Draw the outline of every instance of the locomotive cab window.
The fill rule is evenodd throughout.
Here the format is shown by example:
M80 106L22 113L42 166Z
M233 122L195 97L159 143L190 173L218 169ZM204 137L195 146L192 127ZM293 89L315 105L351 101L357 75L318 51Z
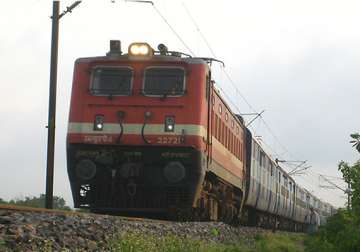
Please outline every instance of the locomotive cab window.
M103 67L97 67L93 69L92 74L92 79L90 88L90 92L94 95L111 95L109 96L116 95L125 96L131 94L131 87L133 72L130 68L111 67L105 66Z
M180 96L184 94L185 90L185 70L182 68L160 67L150 67L145 70L143 91L144 95L153 96Z

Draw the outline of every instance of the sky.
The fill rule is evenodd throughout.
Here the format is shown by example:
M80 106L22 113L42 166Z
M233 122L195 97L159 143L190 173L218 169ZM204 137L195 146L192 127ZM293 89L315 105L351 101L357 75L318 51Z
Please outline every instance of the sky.
M298 183L324 200L336 206L343 206L345 202L344 194L339 190L321 188L327 183L318 174L341 177L336 165L342 160L354 163L360 156L349 144L351 133L360 131L360 120L357 110L360 106L360 56L359 1L301 0L228 0L222 1L154 0L155 8L149 4L104 0L85 0L75 9L60 20L59 59L58 74L54 194L65 198L68 204L73 205L66 169L66 149L65 144L74 60L80 57L105 55L109 48L109 39L118 39L122 41L123 52L131 42L145 41L156 48L159 43L165 43L170 50L190 53L158 13L162 15L196 56L215 57L225 62L225 71L218 65L214 65L214 78L218 87L236 112L247 113L264 111L263 120L257 119L251 124L251 128L274 158L289 160L307 160L306 164L311 166L304 175L294 177ZM0 46L0 80L2 91L0 95L1 132L0 157L1 163L0 198L6 199L36 196L45 191L47 129L51 24L52 0L28 0L23 2L9 1L2 3ZM65 0L60 2L62 11L73 2ZM341 187L346 188L340 179L330 178ZM291 166L285 165L284 169L291 170ZM248 122L253 118L245 117Z

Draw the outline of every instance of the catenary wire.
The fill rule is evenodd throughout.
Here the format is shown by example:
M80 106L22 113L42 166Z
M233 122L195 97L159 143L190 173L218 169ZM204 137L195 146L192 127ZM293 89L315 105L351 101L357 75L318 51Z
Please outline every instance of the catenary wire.
M194 19L186 5L182 3L185 10L191 20L197 31L205 43L212 55L212 56L216 58L216 55L209 42L204 35ZM246 98L238 89L236 84L226 69L222 66L221 68L227 78L236 91L236 94L240 96L243 101L247 104L251 111L257 113L257 111ZM260 119L263 123L268 131L284 152L280 156L287 154L292 157L294 156L290 152L281 142L275 134L269 125L260 114ZM155 9L164 21L178 38L185 47L195 56L195 54L170 24L157 8L153 5ZM232 100L228 94L218 85L215 86L220 90L226 97L234 108L240 113L240 109ZM318 182L314 181L312 177L307 174L309 176L307 181L304 177L299 177L297 178L303 180L308 183L311 181L311 184L318 188L319 186ZM278 156L277 152L262 140L262 141L272 152Z

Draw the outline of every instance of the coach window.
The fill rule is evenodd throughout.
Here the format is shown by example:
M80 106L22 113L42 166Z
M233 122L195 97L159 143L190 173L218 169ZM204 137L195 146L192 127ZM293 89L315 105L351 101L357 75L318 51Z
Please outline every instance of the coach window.
M183 68L169 67L150 67L145 70L144 83L143 90L143 94L149 96L158 96L162 97L173 96L180 96L184 94L185 90L185 71Z
M279 183L281 183L281 172L279 170L278 175Z
M96 95L100 95L110 96L115 95L126 96L131 94L131 87L132 83L133 73L132 69L124 67L99 66L98 66L92 70L92 74L90 90L91 94Z
M261 150L260 153L260 166L265 168L265 155Z

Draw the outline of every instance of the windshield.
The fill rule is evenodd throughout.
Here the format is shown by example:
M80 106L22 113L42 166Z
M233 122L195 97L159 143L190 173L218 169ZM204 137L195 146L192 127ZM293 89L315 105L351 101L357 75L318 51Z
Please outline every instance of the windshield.
M184 94L185 87L185 83L184 79L185 73L184 69L180 68L152 67L145 70L145 76L144 87L143 91L145 95L156 96L179 96Z
M108 67L97 67L93 70L92 77L92 81L90 90L93 95L131 95L131 84L132 80L133 72L130 68Z

